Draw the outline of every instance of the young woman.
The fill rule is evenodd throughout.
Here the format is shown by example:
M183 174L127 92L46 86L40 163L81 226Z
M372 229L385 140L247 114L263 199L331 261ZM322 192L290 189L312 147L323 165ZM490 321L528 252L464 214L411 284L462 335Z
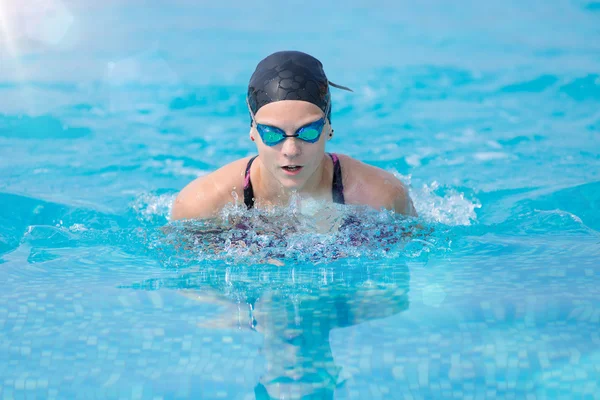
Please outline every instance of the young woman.
M341 204L366 205L379 210L386 209L408 215L416 215L412 202L404 185L392 174L379 168L365 164L348 156L324 152L326 142L332 139L334 131L331 126L331 101L329 86L350 90L328 81L320 61L305 53L294 51L285 51L272 54L260 62L252 76L248 88L247 101L251 119L250 139L257 144L258 156L237 160L207 175L198 178L186 186L177 197L172 208L172 220L216 217L227 204L243 199L247 208L263 208L288 205L292 198L303 200L308 199Z

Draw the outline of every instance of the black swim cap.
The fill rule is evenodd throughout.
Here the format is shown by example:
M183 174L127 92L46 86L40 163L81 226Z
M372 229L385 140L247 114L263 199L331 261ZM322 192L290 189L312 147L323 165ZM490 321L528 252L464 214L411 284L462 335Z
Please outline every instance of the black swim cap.
M314 104L324 112L329 121L331 121L331 114L329 85L345 90L352 91L351 89L329 82L324 72L322 64L319 60L305 53L296 51L280 51L272 54L260 61L251 77L248 89L247 99L250 110L254 115L263 106L272 102L284 100L302 100Z

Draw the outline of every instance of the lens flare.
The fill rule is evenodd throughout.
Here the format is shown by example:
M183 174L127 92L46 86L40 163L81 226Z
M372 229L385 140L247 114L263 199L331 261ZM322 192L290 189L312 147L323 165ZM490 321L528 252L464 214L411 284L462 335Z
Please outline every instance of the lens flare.
M33 45L35 49L39 46L57 46L62 42L74 21L74 16L66 6L59 0L30 0L22 2L17 0L0 0L0 42L3 50L7 50L14 57L17 51L26 51L26 48L16 48L28 45Z
M0 0L0 56L4 56L6 51L11 55L13 55L15 51L14 47L13 40L11 33L11 19L9 14L10 10L8 3L9 0Z

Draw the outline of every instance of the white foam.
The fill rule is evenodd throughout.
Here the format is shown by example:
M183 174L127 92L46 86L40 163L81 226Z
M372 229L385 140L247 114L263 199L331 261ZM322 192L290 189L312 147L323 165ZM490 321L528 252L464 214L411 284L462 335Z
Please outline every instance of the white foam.
M159 218L163 222L167 222L171 213L172 206L176 195L171 193L158 195L150 193L144 193L136 198L132 205L132 207L139 219L149 222Z
M75 223L69 227L69 230L72 232L84 232L88 230L89 229L84 226L86 225Z
M435 181L429 185L425 184L419 189L412 191L411 194L415 207L420 217L428 222L441 223L454 226L459 225L470 225L477 220L477 216L475 210L482 206L476 199L472 200L467 199L464 194L459 192L454 189L450 189L441 195L435 192L440 191L440 185Z
M155 168L160 169L160 172L166 174L172 174L178 176L185 176L194 177L194 178L208 174L210 172L204 170L191 167L186 167L183 160L171 159L168 159L159 161L155 160L148 160L144 166L148 168Z
M508 158L508 154L507 154L503 152L476 152L473 157L478 160L482 161L486 161L497 160Z
M406 161L408 165L413 167L417 167L421 165L421 157L415 154L411 155L406 157Z

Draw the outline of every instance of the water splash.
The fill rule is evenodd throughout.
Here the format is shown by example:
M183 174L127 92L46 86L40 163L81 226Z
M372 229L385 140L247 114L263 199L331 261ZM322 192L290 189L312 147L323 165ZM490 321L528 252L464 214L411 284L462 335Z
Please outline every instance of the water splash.
M238 202L225 207L217 219L200 221L179 221L168 223L174 197L172 193L146 193L139 196L131 205L136 219L144 224L149 231L145 243L148 249L155 251L165 266L178 268L194 261L220 260L232 265L239 263L283 265L288 262L313 263L328 263L341 258L419 258L431 253L448 251L452 242L451 233L452 225L470 225L476 218L474 210L481 206L476 200L470 201L462 194L453 189L442 192L436 182L413 194L420 219L409 218L386 211L377 211L365 206L343 206L310 200L292 199L289 206L274 208L270 210L247 210Z
M480 202L476 199L470 199L455 189L441 187L438 182L434 181L429 185L425 184L419 189L413 191L412 196L416 210L421 218L427 222L432 223L440 223L452 226L471 225L477 221L476 209L481 208Z
M136 197L131 206L137 220L142 223L147 224L154 224L158 225L167 223L171 212L172 206L176 196L174 193L144 193Z
M268 211L248 210L233 206L226 209L219 219L210 221L178 221L169 224L161 230L161 234L154 236L148 246L164 250L167 246L174 250L165 257L166 264L170 266L184 265L190 261L207 260L221 260L233 265L241 263L282 265L289 262L318 264L331 262L341 258L379 259L383 258L418 257L426 247L444 248L448 245L443 237L437 234L431 226L425 226L416 219L403 217L389 212L379 212L362 207L343 207L331 205L323 207L319 213L314 215L301 213L300 209L289 207L272 209ZM413 241L409 252L405 251L406 244ZM324 218L324 210L328 210L328 216Z

